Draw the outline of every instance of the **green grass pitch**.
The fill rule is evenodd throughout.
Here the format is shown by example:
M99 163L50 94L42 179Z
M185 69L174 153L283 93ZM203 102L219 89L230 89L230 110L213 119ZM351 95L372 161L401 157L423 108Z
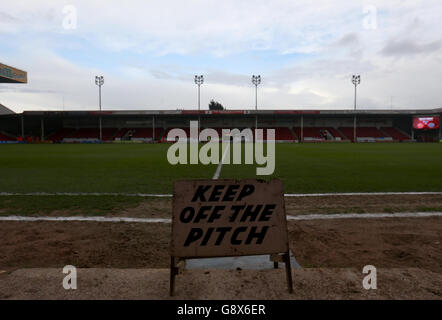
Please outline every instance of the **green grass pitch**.
M78 144L65 144L45 145L0 145L0 192L105 192L128 193L172 193L173 181L180 179L211 179L218 165L170 165L167 161L166 154L170 144L129 144L125 145L107 144L100 145ZM276 144L276 168L272 177L282 178L286 193L352 192L409 191L442 191L442 144L410 144L402 143L355 144ZM18 213L36 208L50 209L55 208L87 208L102 211L113 207L135 205L140 198L122 197L109 197L96 199L89 197L43 197L9 197L5 196L0 198L0 208L15 208ZM256 178L256 165L224 165L220 178ZM269 179L269 175L258 178Z

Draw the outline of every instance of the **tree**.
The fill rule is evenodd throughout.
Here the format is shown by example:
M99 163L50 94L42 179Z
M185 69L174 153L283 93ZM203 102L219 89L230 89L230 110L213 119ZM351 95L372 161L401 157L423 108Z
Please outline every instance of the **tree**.
M224 108L221 103L217 102L212 99L209 104L209 110L224 110Z

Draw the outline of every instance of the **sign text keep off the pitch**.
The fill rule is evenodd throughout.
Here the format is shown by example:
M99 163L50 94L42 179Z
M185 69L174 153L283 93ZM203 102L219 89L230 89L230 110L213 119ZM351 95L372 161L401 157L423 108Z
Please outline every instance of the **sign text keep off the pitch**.
M287 226L285 215L282 182L276 178L268 182L253 180L208 180L176 181L174 187L174 195L172 232L171 255L175 257L189 258L194 257L210 257L233 256L267 254L288 252Z

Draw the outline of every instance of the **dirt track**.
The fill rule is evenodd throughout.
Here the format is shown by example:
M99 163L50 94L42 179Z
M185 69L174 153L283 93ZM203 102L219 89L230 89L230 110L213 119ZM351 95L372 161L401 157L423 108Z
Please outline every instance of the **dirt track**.
M295 281L299 294L293 298L442 298L442 218L417 218L381 219L322 220L289 222L289 234L290 246L297 260L304 269L295 271ZM79 268L106 268L98 271L94 269L83 271L88 279L88 290L75 298L99 297L104 298L167 298L164 289L169 280L165 269L169 264L168 250L171 224L75 222L0 222L0 298L70 298L65 291L37 290L25 287L39 282L38 275L53 271L29 269L19 270L25 268L57 268L56 275L64 265L73 265ZM267 289L279 280L285 289L284 276L274 272L264 271L253 271L240 273L219 270L201 274L195 271L186 271L190 277L181 277L185 287L196 284L200 289L193 294L181 292L181 298L275 298L282 299L289 298L279 291L267 290L268 296L260 297L260 287L250 283L260 282ZM363 211L383 212L386 206L402 211L414 208L442 205L441 196L424 196L380 197L365 196L361 197L292 198L286 199L287 213L291 215L322 212L359 212L356 207L371 208ZM125 210L111 215L142 217L169 217L170 200L155 200L154 203L146 201L138 208ZM383 290L373 294L360 289L361 268L368 263L386 271L378 276L384 277ZM147 286L162 288L157 291L137 291L137 284L130 279L147 276ZM225 288L226 296L219 291L206 288L204 277L208 277L219 288ZM121 276L121 283L104 281L113 273ZM102 286L115 290L104 296L99 295ZM223 284L222 280L230 277L237 282ZM137 271L112 269L141 268ZM244 286L237 288L238 282ZM127 291L126 286L135 291Z
M34 267L59 267L69 264L85 268L99 267L106 268L167 268L169 263L168 249L170 234L170 224L109 223L89 222L0 222L0 243L0 270L7 270ZM302 267L355 267L359 269L368 264L383 267L412 267L423 268L442 273L442 218L410 218L406 219L360 219L289 222L289 236L291 248Z
M380 267L398 268L409 267L423 268L442 273L442 218L429 218L419 219L375 219L371 220L357 219L345 220L305 221L289 224L289 236L291 249L303 267L354 267L361 268L365 265L371 264Z

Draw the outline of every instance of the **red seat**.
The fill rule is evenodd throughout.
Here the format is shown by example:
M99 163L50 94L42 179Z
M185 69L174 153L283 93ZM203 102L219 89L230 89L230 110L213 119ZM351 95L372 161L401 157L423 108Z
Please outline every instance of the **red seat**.
M99 139L100 133L100 132L99 128L80 128L69 137L69 138L82 139ZM102 128L102 140L112 140L113 137L117 130L116 128Z
M326 130L328 130L331 135L335 138L340 138L345 141L346 137L339 133L339 131L335 128L331 127L327 127Z
M280 141L288 140L288 141L292 140L296 140L295 139L290 129L286 127L278 127L276 128L275 129L275 140Z
M83 139L98 139L99 137L99 129L97 128L80 128L70 136L70 138Z
M182 128L167 128L164 134L163 138L166 140L167 140L167 137L170 131L174 129L180 129L184 130L188 138L190 137L190 128L188 127L184 128L180 127Z
M12 137L11 137L4 134L0 133L0 141L14 141L17 139Z
M111 140L115 139L114 138L115 133L117 132L117 128L103 128L102 131L102 140L107 140L105 141Z
M63 140L63 138L69 137L71 133L75 131L74 130L73 128L63 128L53 133L46 137L46 140L55 141L59 141Z
M358 138L385 138L389 136L385 134L375 127L357 127L356 130L356 134ZM339 130L349 139L353 141L354 135L354 128L352 127L340 127Z
M151 128L135 128L133 129L135 132L134 137L139 138L153 138L153 129ZM162 129L160 128L155 128L155 138L158 139L160 134L161 134Z
M401 141L408 140L411 138L400 131L393 127L383 127L382 130L383 130L387 133L395 140Z
M316 127L303 127L303 136L304 140L306 138L322 139L325 138L321 135L320 131L325 129L326 128ZM299 127L293 127L294 130L299 139L301 139L301 128Z

